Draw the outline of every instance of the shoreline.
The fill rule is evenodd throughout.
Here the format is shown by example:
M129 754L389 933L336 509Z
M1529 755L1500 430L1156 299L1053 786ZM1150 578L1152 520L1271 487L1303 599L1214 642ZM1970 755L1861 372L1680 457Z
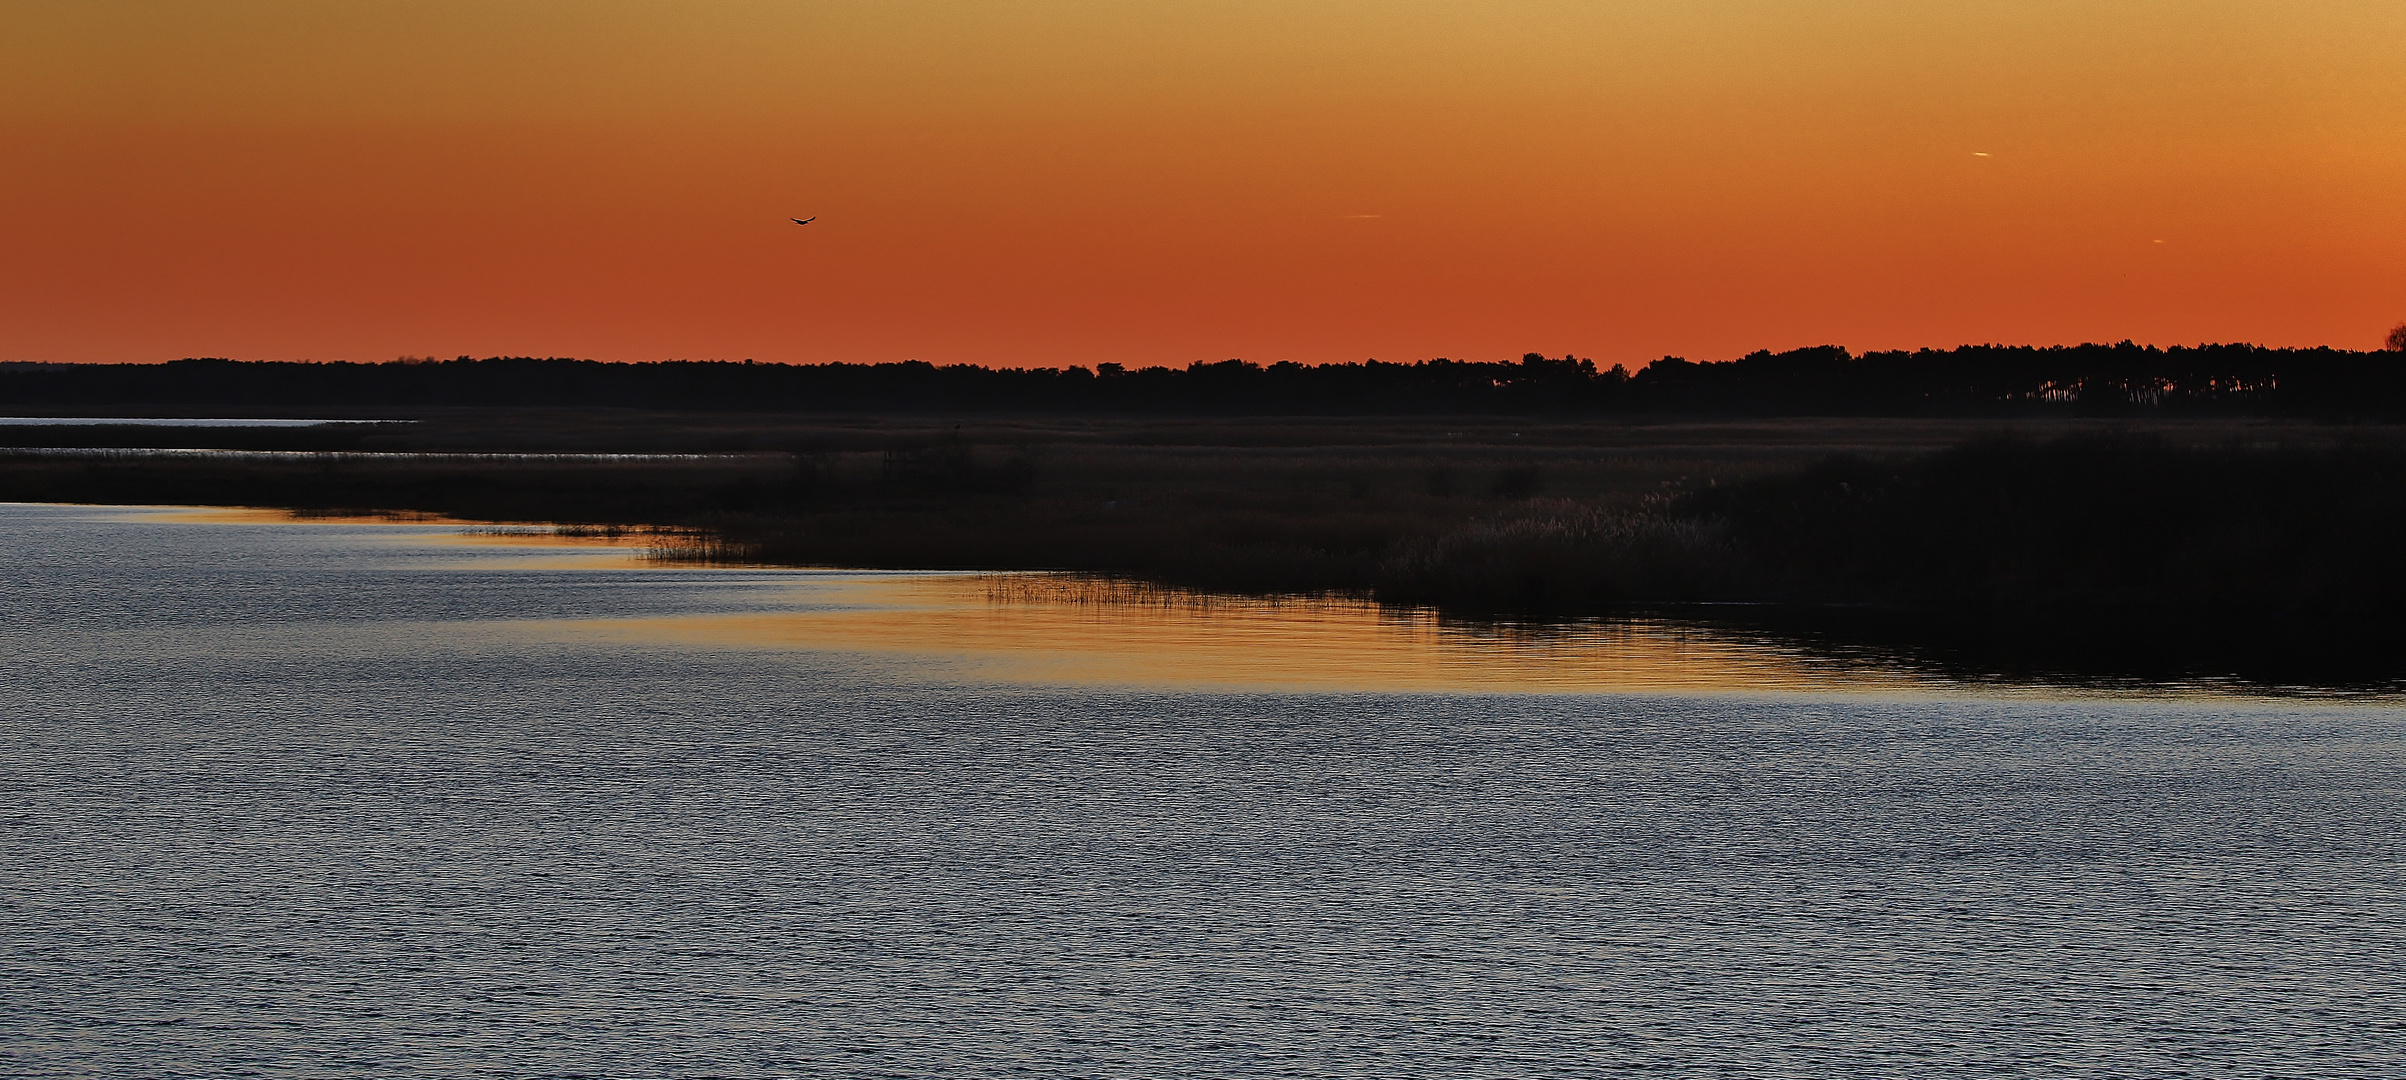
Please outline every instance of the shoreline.
M475 440L490 417L416 426L409 446L362 451L38 447L0 450L0 500L106 504L250 506L303 513L403 511L488 523L661 531L665 561L995 571L1041 567L1234 595L1345 595L1492 623L1680 610L1796 636L1899 648L1977 669L2159 678L2225 674L2273 684L2386 685L2406 677L2406 661L2379 647L2406 593L2387 538L2406 534L2406 429L2262 425L2016 426L1838 421L1697 425L1651 429L1469 425L1402 418L1310 429L1282 419L1169 425L1022 424L1008 432L920 417L900 431L845 425L790 430L821 449L709 451L673 442L673 420L579 416L588 453ZM703 426L687 436L756 436Z
M331 516L262 508L5 502L24 511L97 510L116 518L196 525L409 529L412 545L492 550L454 567L616 573L665 567L731 573L760 587L806 582L814 599L798 607L774 598L704 614L569 619L556 628L577 637L778 652L793 649L937 657L938 666L967 664L1004 681L1268 692L1456 693L1855 697L1919 700L1962 696L2076 701L2198 701L2393 706L2406 686L2285 684L2207 675L2152 677L2045 670L1997 671L1907 647L1838 640L1780 620L1784 605L1721 601L1555 618L1467 618L1438 609L1341 594L1256 596L1196 591L1145 581L1058 570L939 570L706 563L657 558L656 533L561 525L505 525L413 514Z

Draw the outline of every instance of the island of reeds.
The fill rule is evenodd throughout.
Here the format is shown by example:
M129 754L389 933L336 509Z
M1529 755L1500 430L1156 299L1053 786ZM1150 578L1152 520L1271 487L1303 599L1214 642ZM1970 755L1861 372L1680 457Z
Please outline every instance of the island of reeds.
M932 365L617 364L522 358L346 364L185 361L161 365L0 365L0 413L25 416L264 415L412 421L308 427L4 426L0 500L279 507L304 512L419 511L477 520L668 528L682 537L663 557L876 567L1075 570L1241 594L1346 592L1471 618L1532 621L1643 612L1741 622L1843 647L1873 643L1983 670L2134 676L2224 675L2317 685L2388 684L2406 676L2389 624L2406 595L2406 353L2215 346L2163 350L2127 345L1868 353L1826 347L1700 364L1669 357L1637 371L1533 354L1519 361L1014 370Z

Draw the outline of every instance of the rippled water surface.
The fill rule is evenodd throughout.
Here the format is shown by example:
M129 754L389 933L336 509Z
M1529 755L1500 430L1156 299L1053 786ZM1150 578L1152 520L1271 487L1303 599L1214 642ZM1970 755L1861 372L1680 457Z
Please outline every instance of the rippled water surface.
M1640 1071L1699 1076L2406 1076L2406 715L2393 702L2084 694L1969 686L1668 628L1623 627L1536 638L1459 630L1342 604L1259 606L1082 593L1046 579L646 568L618 549L421 525L274 522L259 516L0 505L0 1074L40 1076L1544 1076Z

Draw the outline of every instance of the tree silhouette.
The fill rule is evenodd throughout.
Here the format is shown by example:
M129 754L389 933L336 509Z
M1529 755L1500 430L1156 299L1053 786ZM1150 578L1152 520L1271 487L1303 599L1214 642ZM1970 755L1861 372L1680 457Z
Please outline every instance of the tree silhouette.
M2406 351L2406 322L2403 322L2390 330L2385 339L2385 349L2392 351Z
M823 413L992 411L1254 415L1520 414L1524 415L1681 414L1852 416L2171 413L2406 418L2406 369L2391 352L2267 348L2244 344L2155 347L2127 342L2044 347L1988 345L1857 354L1833 345L1699 362L1668 356L1633 373L1569 355L1494 362L1445 359L1319 364L1197 361L1183 367L1099 365L1019 369L922 362L786 365L730 361L609 363L565 358L506 357L369 364L188 359L159 364L67 364L0 362L0 408L224 408L606 407ZM2406 350L2406 325L2389 333L2388 350Z

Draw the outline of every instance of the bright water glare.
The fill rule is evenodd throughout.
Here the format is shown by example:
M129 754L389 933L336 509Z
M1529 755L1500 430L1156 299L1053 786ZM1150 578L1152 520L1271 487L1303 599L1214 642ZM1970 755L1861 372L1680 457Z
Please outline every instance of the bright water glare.
M421 525L268 522L253 517L23 505L0 512L0 1072L11 1076L1056 1077L1997 1076L2395 1077L2406 1071L2406 717L2392 702L2016 693L1910 677L1796 678L1803 662L1754 645L1605 634L1539 650L1341 606L1263 610L1053 601L939 577L643 567L619 553Z

